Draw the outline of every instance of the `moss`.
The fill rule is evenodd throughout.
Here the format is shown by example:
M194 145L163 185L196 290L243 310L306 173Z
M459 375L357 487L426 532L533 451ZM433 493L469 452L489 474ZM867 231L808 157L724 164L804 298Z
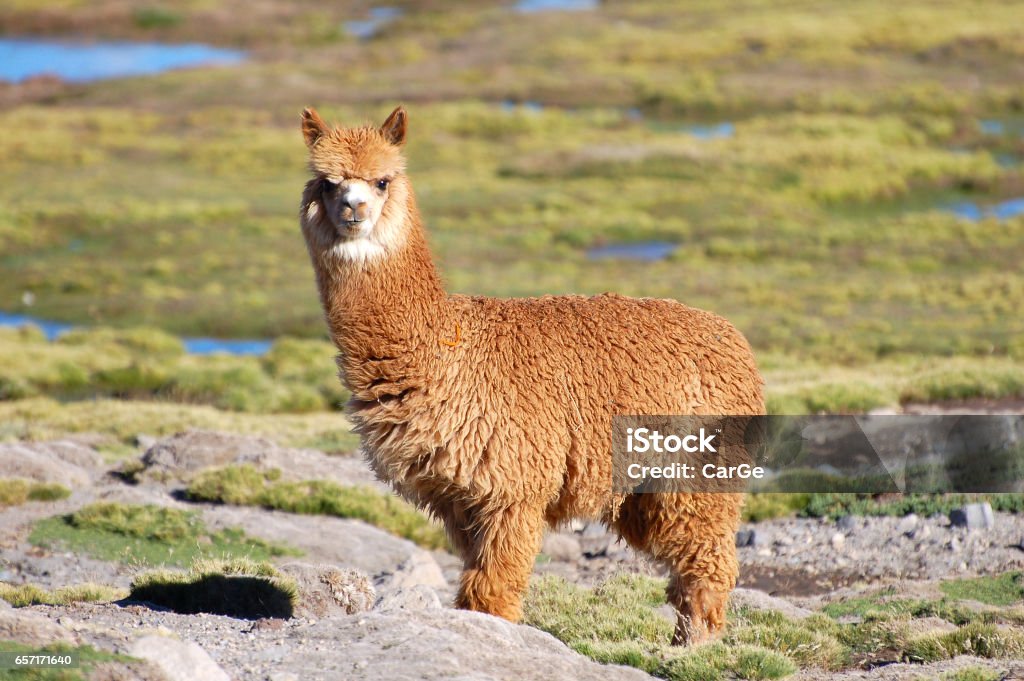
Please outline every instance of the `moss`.
M52 517L37 522L28 538L32 544L48 548L58 547L87 554L99 559L155 565L182 565L202 556L231 556L264 559L274 556L298 554L295 549L250 537L236 529L225 529L214 532L208 530L196 514L164 507L101 502L89 505L69 515Z
M447 541L441 528L398 497L360 486L342 486L330 481L312 480L297 482L280 481L280 471L273 470L262 472L247 464L206 470L199 474L189 485L187 493L191 500L258 506L295 513L325 515L362 520L398 536L409 539L422 546L433 549L447 547Z

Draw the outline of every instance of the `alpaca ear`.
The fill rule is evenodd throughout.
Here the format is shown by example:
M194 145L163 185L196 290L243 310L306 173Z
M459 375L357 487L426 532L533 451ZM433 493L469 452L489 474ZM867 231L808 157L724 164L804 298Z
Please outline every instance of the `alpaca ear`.
M328 126L319 116L315 109L309 107L303 110L302 119L302 130L307 147L312 148L316 143L328 130Z
M399 106L391 113L382 125L380 130L384 137L392 144L398 146L403 144L405 140L407 125L407 114L403 107Z

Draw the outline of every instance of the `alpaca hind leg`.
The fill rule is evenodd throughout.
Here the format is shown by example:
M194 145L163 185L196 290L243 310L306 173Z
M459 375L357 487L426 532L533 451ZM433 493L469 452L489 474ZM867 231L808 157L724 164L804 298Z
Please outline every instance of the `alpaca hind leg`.
M489 613L514 622L521 620L521 603L539 547L544 525L542 510L523 505L515 505L480 515L475 518L477 526L474 547L466 560L456 604L459 608Z
M624 539L637 549L643 551L669 568L671 575L666 593L668 601L677 611L677 623L673 641L674 645L699 643L721 630L724 625L728 597L735 585L738 572L735 543L735 532L738 527L742 496L732 494L645 494L632 496L624 502L614 525Z

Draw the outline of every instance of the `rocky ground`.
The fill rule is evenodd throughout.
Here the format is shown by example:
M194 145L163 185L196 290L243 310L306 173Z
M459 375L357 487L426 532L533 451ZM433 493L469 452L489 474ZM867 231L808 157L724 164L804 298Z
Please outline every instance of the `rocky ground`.
M573 652L547 633L487 616L449 609L460 561L442 551L428 551L360 521L274 512L256 508L187 503L180 498L186 480L204 467L241 462L281 470L287 479L329 478L342 484L375 484L361 460L333 457L314 450L285 449L268 440L194 431L157 442L140 438L138 485L126 483L90 437L51 442L0 445L0 476L59 482L74 490L69 498L54 502L32 502L0 510L0 582L36 584L48 588L90 582L126 587L140 568L35 548L26 539L34 521L76 509L97 500L154 504L197 510L210 528L241 527L250 535L301 549L302 558L282 557L292 574L328 569L355 570L367 576L373 595L340 607L337 594L287 620L245 620L213 615L181 615L134 602L10 608L0 600L0 639L15 639L34 645L60 640L128 654L151 662L144 664L109 663L108 678L267 679L638 679L650 677L632 668L600 665ZM743 578L736 597L749 606L793 613L878 584L924 584L940 578L997 573L1024 566L1024 517L997 513L988 529L956 528L946 516L898 518L780 519L743 527L738 539ZM599 524L578 524L547 536L535 570L590 585L619 570L657 574L659 569L619 542ZM984 664L1024 677L1024 662L988 662L960 658L932 665L891 665L871 670L827 674L802 672L795 678L839 679L890 679L935 678L960 666Z

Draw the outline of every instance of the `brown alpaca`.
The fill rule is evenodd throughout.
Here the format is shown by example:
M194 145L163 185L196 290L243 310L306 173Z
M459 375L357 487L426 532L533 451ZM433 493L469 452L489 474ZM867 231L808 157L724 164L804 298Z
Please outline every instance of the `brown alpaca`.
M300 217L342 380L352 394L348 409L373 470L400 494L440 518L465 564L456 605L517 621L521 616L521 600L545 529L578 518L601 518L628 543L666 565L672 573L667 596L679 613L675 642L695 642L724 625L726 602L738 575L734 538L743 501L739 494L612 494L611 421L614 414L763 414L762 381L745 338L721 317L668 300L634 299L612 294L511 299L446 295L434 266L400 148L406 137L407 113L398 107L380 127L331 128L310 108L301 121L313 177L305 186Z

